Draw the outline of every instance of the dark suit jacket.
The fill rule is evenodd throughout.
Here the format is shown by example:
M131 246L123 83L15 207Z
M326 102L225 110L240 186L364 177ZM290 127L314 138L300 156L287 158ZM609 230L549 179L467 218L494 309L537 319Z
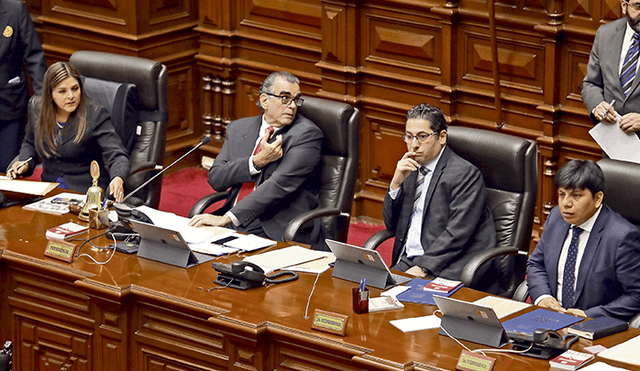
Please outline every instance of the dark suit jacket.
M487 204L487 197L484 181L478 169L474 166L454 153L449 147L445 147L442 155L436 167L427 191L421 240L425 252L423 256L416 258L419 266L426 268L436 276L457 280L467 262L475 255L483 251L495 248L497 239L494 222ZM397 199L393 201L387 192L384 202L383 214L386 227L396 235L392 260L392 266L398 263L407 234L410 216L412 212L417 172L415 170L402 184Z
M128 155L119 136L115 132L108 111L89 98L85 98L87 107L87 126L85 136L79 144L74 143L78 119L73 113L61 133L61 139L59 149L59 155L48 158L40 156L40 151L36 149L35 138L37 134L34 130L41 106L41 96L33 96L32 101L34 114L30 115L25 136L18 156L18 160L24 160L30 157L34 159L42 158L43 166L42 180L54 182L60 174L69 189L84 193L91 185L90 164L92 160L96 160L100 164L101 170L99 184L107 194L110 180L119 175L123 180L127 179L130 167ZM31 176L36 163L32 160L29 167L29 171L22 175Z
M609 316L627 320L640 311L640 231L621 216L604 204L602 210L595 223L589 238L579 267L576 285L576 308L584 310L588 317ZM540 295L547 294L557 298L557 265L565 238L569 232L570 224L563 219L558 207L554 207L545 224L542 236L528 262L527 281L531 297L535 301Z
M251 176L249 169L249 159L252 154L261 123L261 116L240 119L233 122L227 127L225 141L209 172L208 178L211 186L217 191L224 191L230 188L236 193L244 183L256 181L257 188L230 210L244 227L258 218L268 238L281 241L287 225L295 216L319 207L319 168L323 133L313 122L298 113L292 124L284 127L271 137L270 142L274 141L277 135L282 135L283 156L278 160L267 164L258 175ZM320 232L320 221L316 220L308 234L297 237L302 243L315 243Z
M640 112L640 90L637 86L640 82L640 74L636 74L629 96L625 97L619 78L619 68L622 45L627 21L626 17L622 18L599 27L592 48L589 60L587 72L582 84L582 98L593 122L597 124L598 120L592 115L592 110L602 101L610 102L615 99L614 109L621 115L633 112Z
M41 94L44 74L47 68L40 40L24 3L16 0L0 0L0 120L14 120L25 116L27 112L28 96L28 89L22 63L26 62L27 67L35 94ZM19 76L19 82L9 84L9 81Z

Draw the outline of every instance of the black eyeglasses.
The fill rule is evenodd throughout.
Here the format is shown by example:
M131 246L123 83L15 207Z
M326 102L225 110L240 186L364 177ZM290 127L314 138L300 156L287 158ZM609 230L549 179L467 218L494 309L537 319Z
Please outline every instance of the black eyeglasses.
M407 143L411 143L412 142L414 138L418 140L419 143L424 143L430 136L438 134L440 132L431 132L433 133L425 134L420 134L413 136L415 135L403 134L402 136L403 140Z
M640 3L634 3L632 4L628 2L630 1L626 1L626 4L634 9L634 10L639 11L640 11Z
M286 95L278 95L270 93L264 93L264 94L275 97L280 98L281 103L284 105L288 105L293 101L294 101L297 107L301 107L303 104L304 100L301 95L294 98L291 97Z

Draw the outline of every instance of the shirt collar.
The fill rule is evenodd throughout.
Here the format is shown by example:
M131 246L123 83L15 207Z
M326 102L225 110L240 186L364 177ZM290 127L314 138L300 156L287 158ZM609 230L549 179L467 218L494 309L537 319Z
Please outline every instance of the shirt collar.
M586 221L580 225L577 226L586 232L590 233L602 209L602 203L594 215Z
M258 137L260 137L261 138L265 133L268 126L272 126L266 122L264 114L261 117L261 126L259 130ZM283 127L278 128L274 126L274 134L278 132Z
M624 23L626 24L625 37L624 35L625 39L624 40L628 41L630 44L633 40L633 35L635 32L631 27L628 22Z
M432 160L425 165L422 166L426 167L432 174L434 172L437 165L441 157L446 146L446 145L442 147L442 148L438 155Z

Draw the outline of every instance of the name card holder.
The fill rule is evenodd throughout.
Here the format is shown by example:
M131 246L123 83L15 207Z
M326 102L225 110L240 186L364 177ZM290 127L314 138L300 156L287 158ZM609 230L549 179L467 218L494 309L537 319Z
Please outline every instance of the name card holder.
M316 309L314 314L312 328L313 329L342 336L346 336L346 329L349 317L345 315L340 314L326 311L318 309Z
M45 250L44 255L49 257L71 263L77 246L76 245L62 240L53 239L48 241L49 242Z

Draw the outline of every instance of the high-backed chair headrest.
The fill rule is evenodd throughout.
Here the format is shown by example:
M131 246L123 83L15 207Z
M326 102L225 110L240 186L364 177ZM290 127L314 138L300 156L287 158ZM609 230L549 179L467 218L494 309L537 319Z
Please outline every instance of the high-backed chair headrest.
M602 159L597 162L603 171L604 175L604 202L613 210L621 215L634 225L640 226L640 212L638 210L636 189L640 188L640 164L610 159Z
M70 57L70 63L80 70L80 75L118 82L127 82L136 85L140 96L141 110L167 112L166 82L166 68L162 63L147 59L110 53L91 51L77 51Z
M305 96L303 105L297 111L312 121L323 131L325 138L325 142L323 145L323 155L331 155L346 156L348 152L348 139L344 134L343 128L347 126L347 122L354 112L354 108L350 105L345 103Z
M488 131L456 126L448 128L448 144L454 151L477 167L481 171L487 188L497 188L507 191L521 193L525 192L523 178L525 180L524 158L531 146L530 142L522 138L505 134Z

